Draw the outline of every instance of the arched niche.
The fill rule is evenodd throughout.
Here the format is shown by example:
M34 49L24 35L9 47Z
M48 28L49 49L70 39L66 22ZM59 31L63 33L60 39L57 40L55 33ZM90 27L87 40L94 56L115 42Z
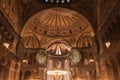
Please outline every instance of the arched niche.
M35 49L40 48L40 44L39 40L36 36L36 35L29 33L31 34L24 35L23 37L24 43L24 47L27 48Z
M83 33L79 38L77 42L77 48L89 48L93 46L93 38L92 34L88 32L89 33Z
M39 36L54 37L68 37L78 35L78 34L83 32L84 31L89 28L90 31L94 32L92 27L89 21L84 16L77 12L73 10L68 9L60 7L56 7L48 9L47 9L39 12L35 14L31 17L28 20L23 27L23 29L21 33L21 37L22 36L27 33L30 32L34 32L39 38Z

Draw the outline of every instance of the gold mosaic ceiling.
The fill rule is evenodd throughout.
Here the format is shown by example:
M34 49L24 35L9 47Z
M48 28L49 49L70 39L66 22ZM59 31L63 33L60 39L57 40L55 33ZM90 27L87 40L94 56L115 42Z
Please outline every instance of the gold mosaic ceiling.
M60 31L64 30L68 30L74 27L75 23L78 21L78 17L74 14L76 13L68 13L70 12L66 10L58 9L54 8L54 9L51 10L51 9L46 12L47 11L43 11L41 14L40 18L39 18L41 26L44 28L42 29L46 29L52 31L50 30L54 31L56 30Z
M78 13L74 11L68 9L56 7L57 8L53 8L41 11L42 12L39 12L31 17L26 23L24 26L22 33L22 35L24 35L28 33L36 33L34 34L44 36L55 37L67 37L67 36L69 37L73 35L75 35L79 33L84 31L86 28L90 28L92 30L91 26L85 17L84 17Z

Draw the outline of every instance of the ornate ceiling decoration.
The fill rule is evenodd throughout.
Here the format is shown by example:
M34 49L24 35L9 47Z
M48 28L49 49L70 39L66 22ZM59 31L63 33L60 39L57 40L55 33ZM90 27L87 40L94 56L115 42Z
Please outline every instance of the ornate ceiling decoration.
M39 36L39 35L53 37L69 37L77 34L82 32L87 28L91 28L92 31L92 28L90 24L86 18L78 13L74 11L68 9L57 7L56 8L52 8L50 9L44 10L34 15L28 20L24 26L23 30L21 35L24 35L28 33L29 32L35 33L35 34Z
M93 35L90 33L85 33L83 34L79 37L79 39L77 45L78 48L89 48L93 46Z
M36 39L38 38L34 36L36 35L28 34L30 35L23 36L24 42L25 49L26 48L33 49L34 48L35 49L40 48L40 44L38 39Z

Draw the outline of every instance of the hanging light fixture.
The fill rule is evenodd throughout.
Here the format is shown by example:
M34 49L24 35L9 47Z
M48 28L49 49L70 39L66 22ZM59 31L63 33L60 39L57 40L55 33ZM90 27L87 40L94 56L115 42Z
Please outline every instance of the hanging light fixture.
M55 40L53 41L49 44L46 46L46 51L41 51L41 50L37 53L36 58L37 62L40 64L45 66L46 67L45 72L45 80L71 80L72 77L71 66L73 67L75 65L80 61L81 57L80 52L78 50L74 49L72 49L72 47L66 42L62 40Z
M71 75L70 71L69 52L71 49L71 47L69 45L62 41L57 41L59 42L52 43L47 49L47 54L48 52L47 56L48 54L47 59L47 72L46 70L47 75L47 79L45 80L70 80L70 73Z
M69 3L75 0L40 0L45 2L48 3Z

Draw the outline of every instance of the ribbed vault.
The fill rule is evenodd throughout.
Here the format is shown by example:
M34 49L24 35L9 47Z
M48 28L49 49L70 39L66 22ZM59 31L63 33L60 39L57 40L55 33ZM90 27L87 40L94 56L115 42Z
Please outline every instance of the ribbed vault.
M35 48L40 48L40 44L38 39L35 35L31 34L28 34L24 36L23 35L24 43L25 48L30 48L33 49L31 48L37 49Z
M23 29L21 34L22 36L29 32L34 32L38 37L40 36L55 37L68 37L77 35L83 32L84 31L86 30L84 29L89 29L90 32L93 32L92 28L90 24L86 18L80 14L74 11L68 9L57 7L55 8L53 8L41 11L42 12L39 12L31 17L26 23Z

